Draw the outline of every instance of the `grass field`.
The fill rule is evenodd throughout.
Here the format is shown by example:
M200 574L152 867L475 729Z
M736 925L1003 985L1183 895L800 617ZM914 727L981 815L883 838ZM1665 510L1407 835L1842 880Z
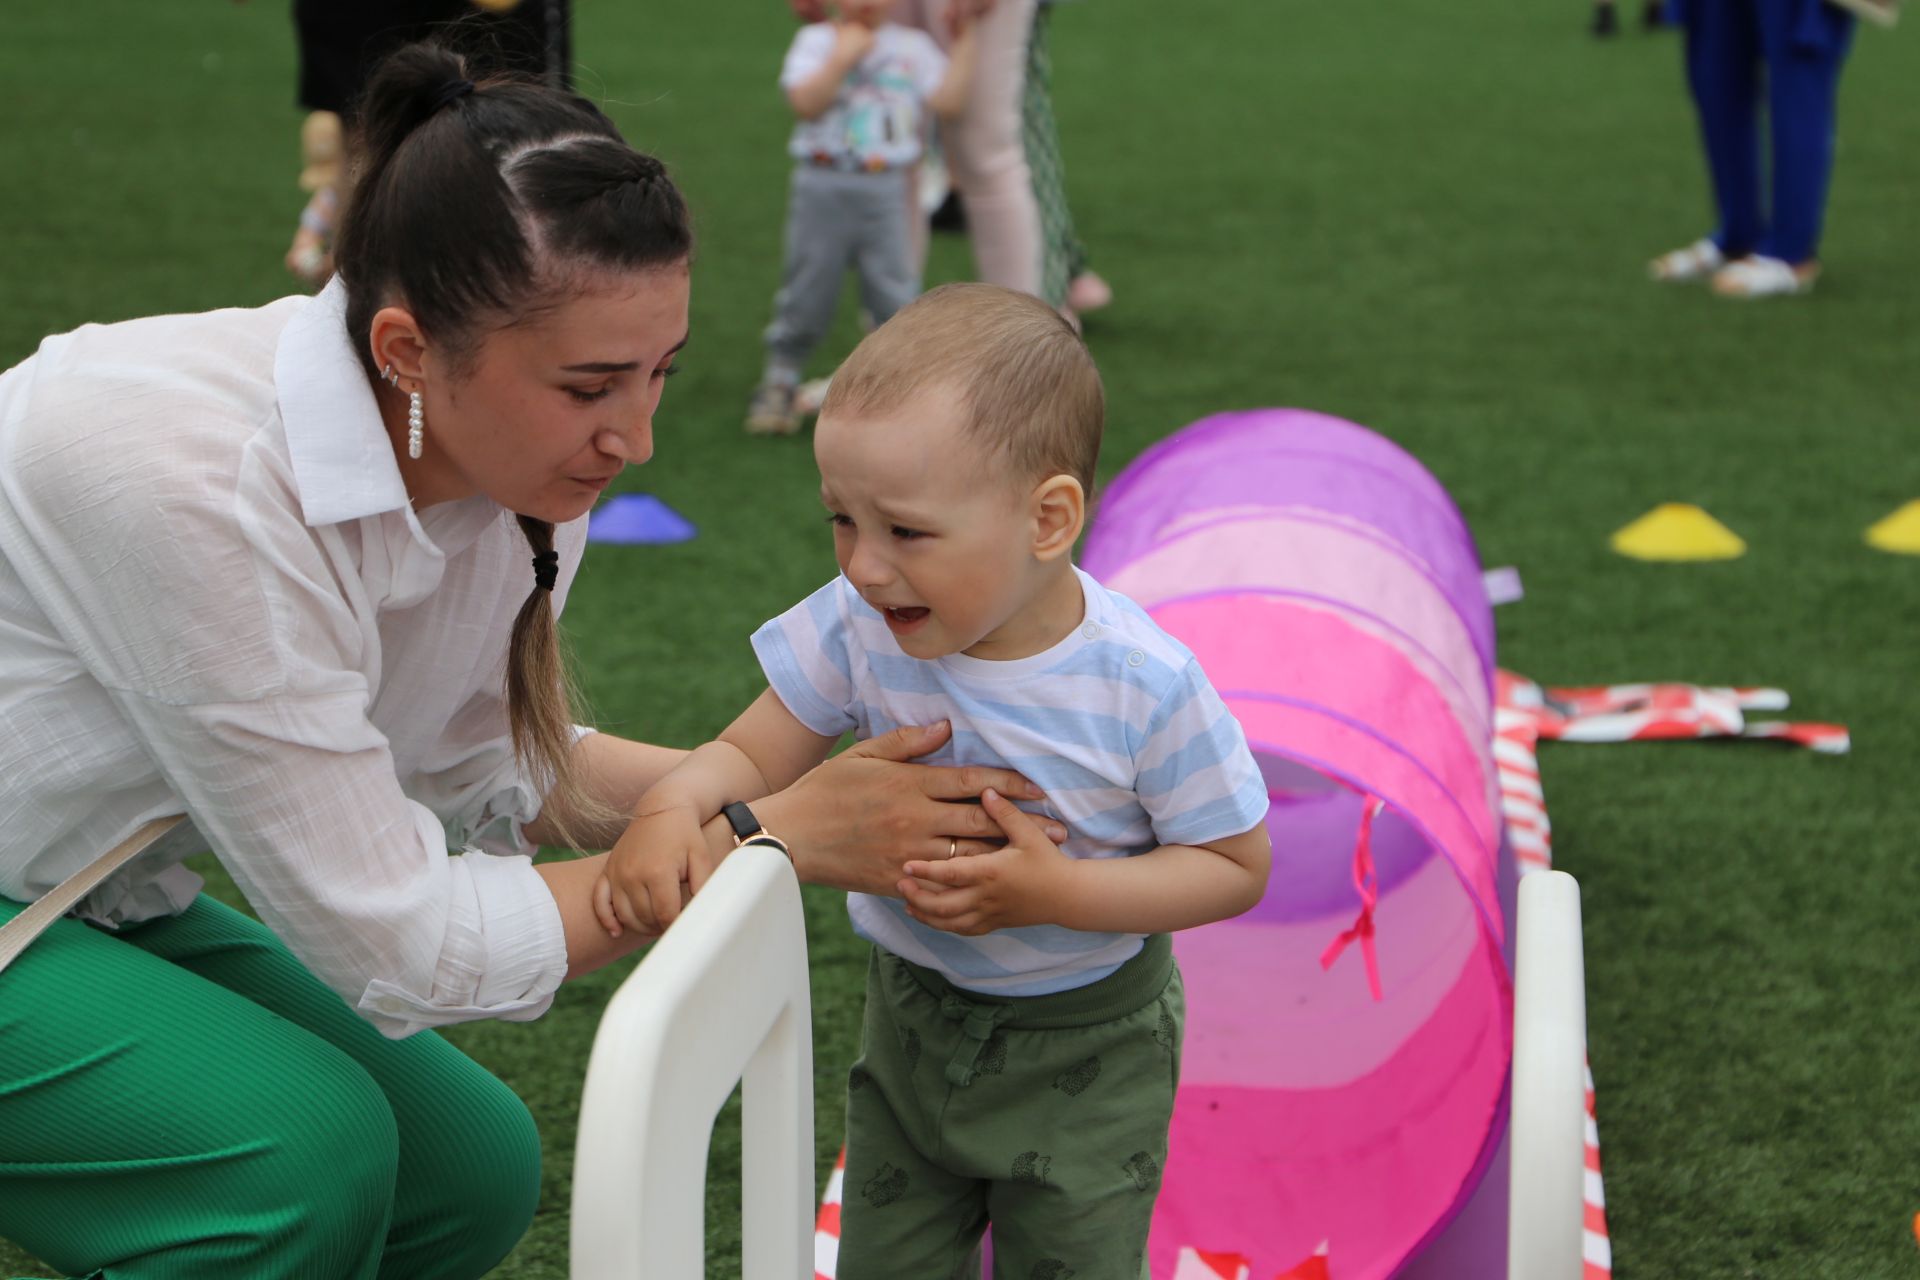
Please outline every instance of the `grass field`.
M1920 1206L1920 811L1911 771L1920 756L1920 562L1867 550L1860 531L1919 491L1920 35L1863 30L1843 86L1842 140L1820 289L1806 300L1747 307L1645 282L1642 260L1706 230L1705 184L1671 35L1588 39L1581 5L1102 0L1057 11L1056 90L1077 219L1119 298L1089 329L1113 406L1104 475L1180 424L1221 408L1282 404L1325 410L1382 429L1422 458L1460 502L1489 563L1521 566L1529 596L1499 615L1503 665L1557 683L1661 678L1787 686L1801 715L1849 723L1855 752L1841 760L1748 745L1548 747L1543 763L1559 862L1584 884L1591 1034L1617 1271L1624 1279L1920 1277L1909 1221ZM805 440L745 441L738 428L778 267L786 124L770 82L789 28L779 0L578 0L578 77L636 140L671 162L700 220L692 344L658 423L658 459L622 483L656 493L701 525L699 539L673 548L596 548L567 618L601 724L651 740L691 745L719 727L757 686L746 633L832 572ZM291 35L285 6L9 0L0 63L0 367L27 356L40 336L88 321L261 302L290 290L278 263L299 206ZM544 1280L564 1275L568 1176L580 1077L597 1015L627 966L572 985L539 1024L463 1027L451 1037L521 1091L546 1131L548 1175L540 1218L498 1275ZM810 891L821 1159L837 1145L840 1081L854 1045L861 961L833 895ZM1745 559L1700 567L1644 566L1609 554L1608 532L1666 499L1699 502L1751 543ZM710 1275L733 1273L736 1145L728 1119L715 1143ZM931 279L964 275L964 246L937 244ZM49 1274L0 1243L0 1273ZM851 345L850 312L825 360Z

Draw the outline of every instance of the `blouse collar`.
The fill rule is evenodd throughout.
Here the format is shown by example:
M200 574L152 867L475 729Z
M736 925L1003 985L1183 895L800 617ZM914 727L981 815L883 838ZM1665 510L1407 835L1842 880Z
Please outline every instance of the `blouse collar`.
M411 508L410 501L374 395L345 327L346 291L337 276L285 328L277 346L274 374L276 393L304 518L310 528Z

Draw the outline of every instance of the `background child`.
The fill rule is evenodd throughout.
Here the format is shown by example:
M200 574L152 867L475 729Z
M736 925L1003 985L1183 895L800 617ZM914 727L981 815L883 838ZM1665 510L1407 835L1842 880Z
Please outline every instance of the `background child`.
M1033 818L991 790L982 800L1007 842L902 850L901 899L851 894L854 929L872 942L862 1053L849 1078L847 1186L838 1274L843 1278L957 1275L991 1219L1000 1275L1134 1276L1141 1270L1177 1077L1184 1000L1167 933L1238 914L1258 902L1268 877L1267 790L1238 727L1186 648L1070 562L1084 520L1103 421L1103 391L1089 354L1066 322L1038 298L983 284L936 288L868 337L836 373L814 439L841 575L753 636L770 688L715 742L702 746L644 797L596 899L609 930L666 927L711 871L699 827L726 807L779 789L824 758L839 737L950 719L953 735L931 762L1006 766L1025 774L1045 792L1044 811L1071 834L1057 847Z
M801 27L788 51L779 81L798 118L788 149L795 162L786 223L783 274L766 340L768 361L746 417L749 432L788 434L800 426L793 399L807 360L831 323L846 271L856 270L864 309L880 325L920 292L920 275L910 244L910 174L920 157L927 127L926 108L950 118L963 107L973 74L976 44L973 20L985 6L972 1L953 7L956 36L949 59L927 33L886 21L895 0L842 0L838 20Z

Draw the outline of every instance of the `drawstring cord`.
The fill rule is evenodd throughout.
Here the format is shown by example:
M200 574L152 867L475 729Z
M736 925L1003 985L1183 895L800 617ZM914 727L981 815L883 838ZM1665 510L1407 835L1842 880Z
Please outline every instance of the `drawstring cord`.
M962 1040L945 1069L945 1078L955 1087L965 1087L971 1084L976 1075L980 1057L997 1026L1009 1016L1011 1007L1004 1004L983 1004L972 1002L952 993L941 996L940 1009L943 1016L962 1024Z

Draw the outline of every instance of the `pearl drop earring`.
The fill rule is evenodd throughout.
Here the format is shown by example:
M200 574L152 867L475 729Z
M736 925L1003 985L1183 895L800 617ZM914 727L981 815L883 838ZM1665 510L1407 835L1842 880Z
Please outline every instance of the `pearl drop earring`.
M424 424L421 392L415 390L409 394L409 406L408 457L417 460L422 456L423 447Z

